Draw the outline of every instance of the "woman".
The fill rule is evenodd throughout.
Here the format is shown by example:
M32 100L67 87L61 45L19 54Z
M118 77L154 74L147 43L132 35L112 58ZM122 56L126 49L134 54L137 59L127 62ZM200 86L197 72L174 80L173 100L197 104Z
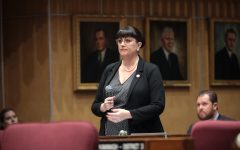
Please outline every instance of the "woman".
M9 108L5 108L1 111L0 116L1 126L0 128L3 129L4 129L8 126L12 124L14 124L18 123L18 118L15 111L13 110L15 109Z
M96 97L92 105L92 112L101 118L100 131L99 135L117 135L123 131L127 131L127 134L138 133L149 133L164 132L159 116L163 112L165 105L165 97L162 79L159 69L156 65L146 62L138 55L139 51L145 44L144 38L138 29L132 26L128 26L119 30L116 35L116 42L118 46L119 53L122 59L118 62L108 65L104 72L100 81Z

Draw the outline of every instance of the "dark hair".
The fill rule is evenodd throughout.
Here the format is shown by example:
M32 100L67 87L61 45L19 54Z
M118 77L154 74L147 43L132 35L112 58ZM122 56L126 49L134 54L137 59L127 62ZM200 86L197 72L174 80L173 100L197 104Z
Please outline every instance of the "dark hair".
M236 31L232 28L228 28L230 29L227 29L224 35L225 41L229 33L231 33L235 34L236 37L237 35Z
M105 29L100 27L98 28L96 28L94 32L95 34L100 31L102 31L103 32L105 37L107 37L107 33Z
M12 111L16 113L14 109L12 108L5 108L1 110L0 115L0 123L3 124L4 123L5 115L7 112Z
M132 37L136 39L138 41L136 42L140 42L142 43L141 48L145 45L145 40L142 34L136 27L130 26L126 26L126 27L119 29L116 35L116 39L121 38L128 37Z
M218 101L217 95L214 91L208 90L202 90L204 91L200 91L198 95L198 97L205 95L205 94L209 96L209 100L213 103L217 103Z

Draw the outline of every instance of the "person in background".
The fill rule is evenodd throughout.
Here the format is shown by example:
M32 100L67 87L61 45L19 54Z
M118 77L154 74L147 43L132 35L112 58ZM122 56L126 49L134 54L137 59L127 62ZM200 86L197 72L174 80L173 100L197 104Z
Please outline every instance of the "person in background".
M119 53L122 59L118 62L108 65L103 74L100 81L95 100L93 101L91 109L96 116L101 117L100 129L99 133L101 136L122 135L123 130L125 134L140 133L151 133L164 132L164 130L159 115L164 111L165 105L165 96L162 78L159 70L157 66L142 59L139 54L140 49L144 46L145 42L144 37L138 29L132 26L128 26L119 30L116 35L116 42L118 46Z
M157 50L150 54L150 62L151 62L157 65L159 68L163 78L163 80L183 80L183 78L179 68L179 64L178 57L175 53L171 52L173 51L174 43L174 33L173 29L169 27L165 27L162 32L160 41L161 41L162 46Z
M235 53L235 49L237 40L237 34L235 30L231 28L225 32L224 39L225 43L225 47L217 52L215 56L215 78L221 80L235 80L240 79L240 69L238 59Z
M107 65L108 65L114 62L119 61L119 55L117 51L118 50L113 50L109 48L107 48L107 41L108 43L106 32L104 29L101 28L97 28L95 32L95 46L96 50L89 55L86 61L82 67L83 67L83 71L82 72L83 76L82 78L83 82L92 83L98 83L103 72Z
M197 115L200 121L207 120L234 120L230 118L220 114L218 111L218 100L217 95L214 91L208 90L204 90L200 92L197 98L197 103L196 101L197 107ZM191 134L192 126L195 124L192 124L188 129L187 133L190 134Z
M10 108L4 108L0 113L0 122L1 120L0 125L0 129L2 129L2 130L6 128L8 126L12 124L14 124L18 123L18 118L16 113L14 109Z

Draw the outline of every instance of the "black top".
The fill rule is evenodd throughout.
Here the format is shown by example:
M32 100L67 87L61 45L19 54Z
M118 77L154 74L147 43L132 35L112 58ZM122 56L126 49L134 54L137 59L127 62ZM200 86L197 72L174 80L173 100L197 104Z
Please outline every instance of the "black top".
M128 99L127 94L128 94L128 90L130 86L136 71L135 70L132 74L125 82L121 83L120 82L119 75L119 71L117 71L117 72L112 80L108 86L110 86L112 87L111 94L107 90L106 95L108 94L111 96L115 96L114 103L114 108L124 108L124 107L126 104ZM106 124L105 125L105 135L119 135L119 132L122 130L127 131L129 134L128 127L128 121L126 120L120 121L122 122L115 123L107 120ZM106 87L104 88L106 89Z
M183 80L183 78L180 72L178 59L177 55L173 53L169 53L169 60L167 60L165 54L164 55L164 50L161 48L151 54L150 61L158 66L162 75L164 81L165 80Z
M232 57L230 57L226 48L223 49L216 53L215 62L215 79L229 80L240 79L240 72L239 63L237 57L233 52L231 56Z

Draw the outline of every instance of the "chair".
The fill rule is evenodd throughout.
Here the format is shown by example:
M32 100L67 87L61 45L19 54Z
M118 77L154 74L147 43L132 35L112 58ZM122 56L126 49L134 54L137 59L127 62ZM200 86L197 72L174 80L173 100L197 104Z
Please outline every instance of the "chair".
M194 141L195 149L198 150L228 150L232 149L233 143L236 136L240 131L240 121L219 121L207 120L205 121L200 121L194 124L192 131L192 137Z
M17 124L9 126L4 132L2 143L2 150L94 150L98 149L98 132L94 126L87 122L54 122L50 123L35 123Z

